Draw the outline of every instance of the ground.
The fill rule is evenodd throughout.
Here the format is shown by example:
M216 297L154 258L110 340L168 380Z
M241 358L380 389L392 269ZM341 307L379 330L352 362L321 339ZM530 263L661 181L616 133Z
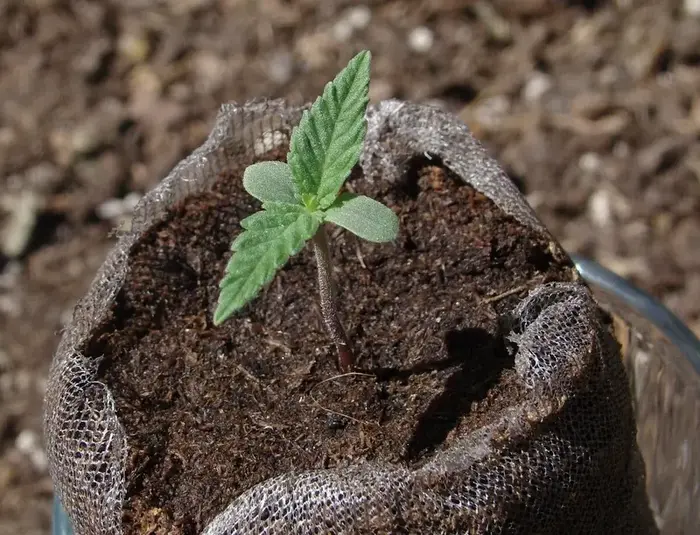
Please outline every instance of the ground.
M700 7L695 0L569 0L447 0L358 2L335 0L172 0L159 1L3 0L0 4L0 438L0 533L45 534L49 526L51 486L41 445L41 404L47 370L62 328L113 241L109 231L127 215L134 202L207 135L220 102L270 96L302 101L312 98L357 50L370 47L374 54L371 94L373 101L393 97L442 105L460 115L501 161L546 224L568 250L589 255L653 293L700 333Z

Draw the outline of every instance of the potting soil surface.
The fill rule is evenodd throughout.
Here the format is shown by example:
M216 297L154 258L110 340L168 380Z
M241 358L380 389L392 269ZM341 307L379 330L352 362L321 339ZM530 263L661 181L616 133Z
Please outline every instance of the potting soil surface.
M495 409L515 403L523 391L514 373L512 352L506 351L498 319L534 286L551 280L572 280L571 265L557 254L548 236L525 228L469 186L461 184L440 167L416 161L400 183L368 182L356 171L347 187L388 204L400 217L399 238L393 243L372 245L334 226L329 228L342 319L358 359L357 372L342 375L336 370L334 349L324 331L317 302L316 268L310 246L294 257L244 312L215 328L211 318L232 239L240 232L239 221L260 207L241 187L242 168L221 177L210 192L189 198L143 237L130 256L130 270L113 311L113 318L86 348L89 355L106 355L100 372L116 398L118 415L127 432L129 451L124 529L127 534L196 534L239 493L277 474L375 461L417 466L461 434L488 421Z

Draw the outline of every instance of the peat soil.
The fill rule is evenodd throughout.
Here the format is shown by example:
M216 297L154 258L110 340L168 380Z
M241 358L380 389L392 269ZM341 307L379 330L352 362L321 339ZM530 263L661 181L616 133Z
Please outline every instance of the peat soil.
M497 319L541 282L572 280L573 270L565 255L558 261L552 258L550 237L524 227L470 187L459 183L440 167L416 165L399 184L373 183L355 174L347 187L386 203L400 216L400 235L394 244L370 244L332 226L331 244L343 320L359 361L356 373L338 374L334 351L322 327L316 292L316 268L310 247L296 255L246 311L216 328L212 316L231 241L240 231L239 221L260 207L242 188L242 168L221 177L211 192L189 198L139 240L128 260L131 268L108 321L85 349L88 355L104 356L100 376L113 392L130 447L124 532L131 534L196 534L239 493L266 479L285 473L371 461L415 465L458 436L490 421L499 409L517 404L525 390L514 374L512 354L508 352Z

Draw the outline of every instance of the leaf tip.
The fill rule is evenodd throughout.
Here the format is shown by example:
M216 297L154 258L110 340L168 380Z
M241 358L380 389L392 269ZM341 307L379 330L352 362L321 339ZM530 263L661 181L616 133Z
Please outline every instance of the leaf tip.
M357 61L357 63L366 64L370 64L371 62L372 55L370 50L365 49L365 50L360 51L351 61Z
M214 313L213 318L213 322L214 326L219 326L230 317L230 312L228 315L223 307L221 302L219 302Z

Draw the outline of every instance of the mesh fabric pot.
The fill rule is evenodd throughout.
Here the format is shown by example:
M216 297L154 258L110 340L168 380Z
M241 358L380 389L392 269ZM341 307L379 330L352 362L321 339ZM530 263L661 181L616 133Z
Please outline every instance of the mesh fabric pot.
M522 391L516 402L493 409L483 425L459 433L448 445L415 464L362 462L352 465L279 474L239 493L202 529L205 534L297 533L655 533L647 502L643 465L637 448L631 398L621 356L606 315L600 310L573 268L565 281L543 283L525 292L516 286L503 293L524 296L502 319L503 337L513 352L514 371ZM101 356L93 343L108 320L131 268L131 255L148 231L163 220L170 209L192 196L209 189L232 162L250 164L285 144L302 111L279 102L224 106L209 140L182 163L138 205L131 230L123 233L85 297L77 307L52 364L47 392L45 426L50 472L77 534L123 534L122 519L127 496L130 444L109 386L100 379ZM438 161L522 226L551 242L551 255L566 258L501 169L457 119L434 108L387 101L368 111L368 134L361 163L365 179L399 182L409 161L418 157Z

